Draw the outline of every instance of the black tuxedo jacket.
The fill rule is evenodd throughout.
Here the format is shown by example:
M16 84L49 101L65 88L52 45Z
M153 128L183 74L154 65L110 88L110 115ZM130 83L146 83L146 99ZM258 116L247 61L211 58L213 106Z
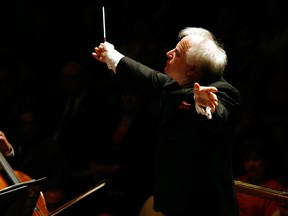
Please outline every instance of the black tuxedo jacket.
M134 82L145 82L159 94L160 108L160 118L159 145L155 147L155 152L154 207L163 213L167 216L180 216L193 215L198 212L202 215L206 216L234 216L238 215L237 201L235 196L231 154L232 154L232 142L231 142L234 120L238 112L240 103L240 95L237 89L222 78L210 84L218 89L217 95L219 103L210 121L206 116L198 114L195 109L195 103L193 97L193 84L184 88L180 86L166 74L154 70L140 63L133 60L128 57L123 57L118 64L116 71L118 76L125 77Z

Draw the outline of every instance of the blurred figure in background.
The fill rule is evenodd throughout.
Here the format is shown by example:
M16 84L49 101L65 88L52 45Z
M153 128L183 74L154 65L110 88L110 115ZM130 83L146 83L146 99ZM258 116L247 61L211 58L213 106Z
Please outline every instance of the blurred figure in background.
M262 139L256 136L253 140L252 138L246 147L243 154L243 167L244 173L234 179L239 180L248 183L282 191L284 190L284 186L272 175L271 171L271 167L272 163L270 159L273 158L271 149L266 147L264 143L272 143L267 139ZM237 192L237 196L240 214L240 216L283 216L280 203L271 200L249 195L243 193Z
M14 168L22 171L29 175L31 178L36 179L44 177L48 177L44 185L43 183L42 189L46 202L47 208L51 211L64 203L64 194L59 190L57 188L54 176L60 173L54 163L54 159L53 155L55 154L49 145L48 139L51 134L47 132L44 119L41 112L34 106L26 106L19 110L14 127L14 132L11 138L15 151L15 158L11 161Z
M95 101L94 97L91 97L92 91L89 84L90 79L88 71L85 64L79 60L70 60L63 63L60 69L59 91L57 97L55 109L56 116L55 129L50 142L50 148L54 151L51 157L60 172L55 172L54 177L58 179L58 182L68 200L74 198L95 184L91 174L89 171L89 164L92 159L91 155L95 148L95 143L99 141L97 137L95 114L99 115L94 107ZM79 152L79 144L86 153Z
M99 163L93 163L93 169L96 176L105 176L102 172L106 169L106 173L110 175L112 188L107 194L105 202L101 201L103 207L102 211L118 216L131 215L137 215L145 199L152 194L153 152L154 152L157 129L157 119L155 116L156 112L153 109L153 102L152 98L145 98L143 94L147 89L141 85L136 85L129 80L125 80L120 79L118 86L119 98L119 105L112 110L114 118L109 121L109 129L104 130L106 134L103 138L103 144L107 149L106 151L95 152L95 162L98 158ZM114 173L111 172L113 165L119 169L114 169ZM104 164L107 167L104 169Z

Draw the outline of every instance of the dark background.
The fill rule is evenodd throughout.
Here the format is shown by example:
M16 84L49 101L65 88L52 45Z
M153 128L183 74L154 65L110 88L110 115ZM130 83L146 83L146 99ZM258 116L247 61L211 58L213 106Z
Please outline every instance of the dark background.
M177 35L180 30L187 26L203 27L211 30L223 44L228 56L228 66L224 76L240 90L243 100L241 112L235 133L235 174L241 173L238 157L245 145L255 139L268 149L272 158L275 175L286 182L288 174L287 167L287 102L288 98L287 67L288 29L286 8L272 1L258 7L251 8L243 5L239 7L229 8L204 5L183 2L167 1L77 1L37 1L19 0L6 2L0 8L0 20L1 28L0 51L1 87L0 96L1 116L2 121L0 129L9 133L12 129L10 120L8 116L13 115L14 110L25 104L22 97L24 93L33 95L33 104L40 106L47 120L53 119L53 113L50 109L54 104L52 95L57 94L58 78L61 64L70 59L78 59L85 63L90 73L92 83L98 83L103 77L108 75L106 65L99 63L92 58L91 54L103 39L102 12L102 6L105 5L106 21L106 32L107 40L123 53L156 69L161 70L165 66L166 52L173 48L177 42ZM48 121L47 127L53 127L53 121Z

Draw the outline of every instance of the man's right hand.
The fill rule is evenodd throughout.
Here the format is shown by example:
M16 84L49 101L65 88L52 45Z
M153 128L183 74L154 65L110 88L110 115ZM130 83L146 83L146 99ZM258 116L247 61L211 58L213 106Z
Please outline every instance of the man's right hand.
M97 47L95 47L95 52L92 52L92 55L95 59L104 63L106 63L107 50L104 48L107 46L104 46L104 43L99 43L101 44Z
M125 56L114 49L114 45L106 41L105 43L99 43L101 44L97 47L95 47L95 52L92 52L92 56L97 60L101 62L106 63L108 68L112 70L116 73L116 67L121 58Z

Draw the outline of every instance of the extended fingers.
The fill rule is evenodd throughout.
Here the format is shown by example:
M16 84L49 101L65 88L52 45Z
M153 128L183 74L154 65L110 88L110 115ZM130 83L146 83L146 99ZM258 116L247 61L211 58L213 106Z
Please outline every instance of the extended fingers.
M210 92L209 96L212 101L216 101L217 103L218 99L218 98L216 94L212 92Z

